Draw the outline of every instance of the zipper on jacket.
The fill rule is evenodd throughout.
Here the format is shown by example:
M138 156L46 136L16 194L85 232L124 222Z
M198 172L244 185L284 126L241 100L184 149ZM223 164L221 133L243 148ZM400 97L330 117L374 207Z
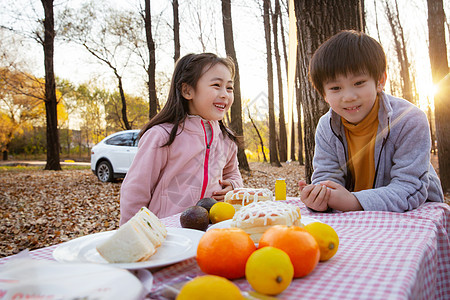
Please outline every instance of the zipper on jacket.
M213 128L209 122L208 120L208 123L211 129L211 138L208 144L206 129L203 120L201 120L201 123L204 131L205 137L206 150L205 154L204 165L204 177L203 181L201 194L200 199L204 198L204 196L208 182L208 170L209 166L208 166L210 151L210 147L212 143L214 134L213 129Z
M331 130L341 143L343 147L345 156L346 166L345 164L346 170L346 175L344 176L345 188L349 191L353 191L354 187L354 180L352 175L349 169L348 164L348 155L347 150L344 143L342 136L337 134L334 130L332 125L332 121L330 118L330 126Z
M372 188L375 188L376 179L377 179L378 170L381 158L381 154L383 151L385 145L390 134L390 121L388 118L388 131L387 135L383 140L383 141L379 154L377 165L375 172L374 181L373 179L373 184Z
M348 160L347 153L347 149L346 151L345 145L343 141L342 136L337 134L334 130L332 124L332 120L330 117L330 128L333 133L338 139L341 143L343 147L345 156L345 160L347 161Z

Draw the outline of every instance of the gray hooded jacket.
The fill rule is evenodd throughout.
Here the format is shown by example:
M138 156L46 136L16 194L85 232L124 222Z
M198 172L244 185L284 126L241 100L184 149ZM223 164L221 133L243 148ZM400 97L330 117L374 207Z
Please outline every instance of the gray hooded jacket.
M424 112L414 105L405 100L382 93L380 99L380 106L378 114L379 122L375 147L375 176L372 189L353 192L364 210L370 210L402 212L417 208L426 201L443 202L443 194L439 178L430 162L430 155L431 141L428 121ZM316 184L326 180L331 180L345 186L349 191L353 191L354 181L347 167L348 154L346 136L340 116L331 109L319 120L315 137L315 152L313 162L314 171L312 177L312 183Z

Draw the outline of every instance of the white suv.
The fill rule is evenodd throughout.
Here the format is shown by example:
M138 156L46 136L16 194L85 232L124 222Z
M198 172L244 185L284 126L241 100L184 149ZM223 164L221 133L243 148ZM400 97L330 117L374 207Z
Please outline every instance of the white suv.
M126 174L136 154L137 150L139 130L125 130L110 135L94 146L91 151L91 169L101 182L111 182L118 178L123 178Z

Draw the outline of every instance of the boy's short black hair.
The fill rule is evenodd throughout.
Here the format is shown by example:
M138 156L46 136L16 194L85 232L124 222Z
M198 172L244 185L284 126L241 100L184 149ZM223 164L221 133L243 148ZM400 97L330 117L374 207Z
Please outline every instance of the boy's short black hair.
M332 80L341 75L368 73L376 82L380 79L386 70L386 60L384 51L381 45L376 40L364 33L352 30L346 30L338 33L327 40L316 50L310 62L309 71L310 80L317 91L324 97L324 91L323 86L327 81Z

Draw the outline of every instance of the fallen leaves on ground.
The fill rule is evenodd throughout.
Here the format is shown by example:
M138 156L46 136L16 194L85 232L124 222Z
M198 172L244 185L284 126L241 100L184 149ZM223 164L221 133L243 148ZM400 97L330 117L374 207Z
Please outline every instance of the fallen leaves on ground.
M45 170L14 170L1 172L0 181L0 216L2 220L0 226L0 257L8 256L19 252L27 248L31 250L49 246L63 242L82 236L98 232L117 229L120 217L119 204L121 180L114 183L101 183L94 175L90 169L78 170L49 171ZM266 187L274 191L275 179L281 177L286 178L288 196L297 196L296 182L304 176L304 168L297 163L283 164L282 168L271 167L269 163L250 163L251 174L243 174L244 184L249 187Z
M101 231L110 230L117 228L119 217L119 199L120 183L111 183L103 184L99 182L90 170L80 170L48 171L43 170L13 171L2 172L0 182L0 216L2 220L0 227L0 257L14 254L26 249L35 249L63 242L81 236Z
M113 183L101 183L89 169L79 170L50 171L44 170L14 170L0 172L0 216L2 220L0 224L0 257L8 256L19 252L27 248L31 250L49 246L93 233L117 229L120 217L119 204L121 181ZM285 178L287 186L287 196L295 197L299 196L297 185L298 180L305 178L304 166L300 166L297 161L287 164L282 162L282 167L273 167L268 163L250 163L251 172L242 174L245 187L260 188L269 188L274 192L276 178ZM446 202L450 202L447 195Z

